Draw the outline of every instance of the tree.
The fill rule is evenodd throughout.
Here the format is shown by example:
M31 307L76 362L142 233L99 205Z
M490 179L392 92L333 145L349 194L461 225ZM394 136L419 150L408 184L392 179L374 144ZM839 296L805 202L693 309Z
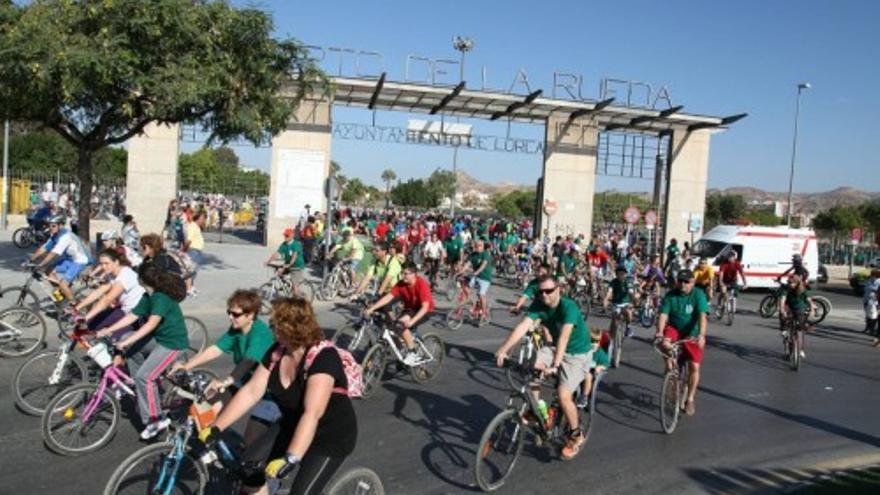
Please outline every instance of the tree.
M446 170L436 169L427 180L427 185L431 194L435 196L435 203L438 205L443 198L448 198L452 199L455 193L456 185L456 178L453 172Z
M0 7L0 118L36 123L56 132L76 149L76 170L82 195L79 200L79 229L84 238L89 238L89 213L96 151L122 143L141 133L148 124L193 123L210 132L211 140L225 143L241 137L257 145L285 128L291 113L303 96L324 85L325 79L308 57L307 50L294 40L274 40L270 35L273 29L269 15L252 8L237 9L221 1L164 0L160 2L121 0L99 2L38 0L19 5L3 0ZM282 87L286 89L291 98L280 96Z
M77 150L55 132L47 130L36 130L28 129L11 134L9 149L11 167L17 171L26 172L34 172L53 175L58 172L65 173L76 173ZM94 162L95 174L103 177L118 178L125 178L127 159L127 150L117 147L103 148L95 153Z
M742 195L724 195L720 197L718 207L721 221L725 223L732 223L742 218L746 211L746 202Z
M357 178L352 178L347 183L342 193L342 202L349 204L357 204L364 199L367 193L367 188L361 180Z
M220 190L220 180L222 173L221 167L216 158L216 156L211 148L203 148L191 154L181 154L179 160L179 174L181 182L181 187L190 189L193 191L204 193L216 193L225 192Z
M491 203L494 209L501 215L510 218L530 217L534 215L535 208L536 194L534 191L521 191L515 190L503 195L496 195L491 199Z
M214 157L218 165L223 171L223 173L228 173L235 174L239 171L240 162L239 158L232 148L225 146L221 146L213 149L212 150Z
M396 185L390 192L390 197L396 205L411 207L429 208L435 206L433 199L427 188L425 181L421 179L410 179L409 181Z
M396 173L391 169L385 169L381 175L381 179L386 185L386 208L388 205L389 196L391 189L391 183L397 179Z
M341 171L341 167L337 161L331 160L330 163L330 168L331 174L336 175L340 173Z
M462 202L462 207L466 209L473 209L478 207L482 205L482 201L480 199L478 195L472 192L469 192L463 195Z
M863 226L865 222L858 207L839 206L835 206L831 208L818 213L813 220L813 225L815 229L836 233L843 232L847 232L855 228Z

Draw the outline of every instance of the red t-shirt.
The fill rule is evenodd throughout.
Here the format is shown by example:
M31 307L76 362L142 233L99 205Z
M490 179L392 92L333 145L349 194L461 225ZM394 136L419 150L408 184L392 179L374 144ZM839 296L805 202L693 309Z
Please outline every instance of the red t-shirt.
M449 234L450 229L449 226L444 223L439 225L438 224L437 231L439 240L444 241L445 241Z
M375 230L376 235L379 239L384 240L390 228L388 224L384 222L380 222L380 223L376 225Z
M403 302L405 310L410 311L419 311L423 302L429 302L429 311L434 310L434 303L429 282L424 278L420 276L416 276L416 282L411 286L402 281L399 282L392 288L391 293L394 297L400 298Z
M742 264L738 261L733 262L726 262L721 265L719 269L721 273L721 281L727 284L737 283L737 275L742 269Z
M591 265L598 268L604 266L610 259L606 252L600 250L593 254L592 253L588 254L588 259Z

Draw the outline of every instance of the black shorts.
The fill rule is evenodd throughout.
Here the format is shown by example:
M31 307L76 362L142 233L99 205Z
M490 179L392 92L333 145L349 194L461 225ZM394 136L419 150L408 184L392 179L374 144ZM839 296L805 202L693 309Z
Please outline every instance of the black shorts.
M420 326L430 318L430 311L424 315L415 325L411 325L410 330L415 332L419 326ZM409 310L405 309L400 313L400 317L405 315L412 319L418 312L418 310Z

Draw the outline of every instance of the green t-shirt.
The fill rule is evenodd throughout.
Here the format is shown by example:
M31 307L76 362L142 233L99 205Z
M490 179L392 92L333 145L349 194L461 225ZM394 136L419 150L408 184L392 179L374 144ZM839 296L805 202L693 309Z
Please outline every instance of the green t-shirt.
M672 245L670 244L666 249L666 250L668 257L677 257L680 251L678 246L676 245Z
M539 283L538 278L536 278L529 282L523 291L522 295L530 299L535 300L537 296Z
M700 290L692 290L689 295L684 293L679 289L673 289L666 294L661 305L660 313L668 315L668 323L680 332L694 338L699 335L699 330L700 314L708 313L709 309L706 294Z
M785 298L786 305L791 311L799 313L809 310L809 303L808 299L810 296L809 290L805 290L799 295L794 291L787 287L782 294Z
M371 219L367 221L367 228L369 232L374 232L377 224L376 220L372 219Z
M145 294L131 313L137 316L144 317L155 315L162 317L158 326L153 332L153 336L158 344L168 349L175 350L186 350L189 346L188 333L182 312L178 303L169 296L161 292L155 292L151 295Z
M354 260L363 260L365 250L363 244L360 240L353 236L347 242L341 243L338 251L340 258L346 258L350 257Z
M473 270L476 271L481 265L484 260L487 264L486 268L477 275L477 278L483 280L491 282L492 279L493 263L492 257L488 250L484 250L482 253L474 252L469 256L469 261Z
M246 334L239 330L231 328L214 344L225 353L231 353L234 364L238 364L244 359L248 359L260 363L265 354L275 341L273 334L268 325L261 320L255 319L249 332Z
M583 354L588 352L592 346L587 325L581 311L573 300L563 296L556 308L551 308L539 300L533 301L528 310L528 317L534 320L540 319L542 324L548 329L555 343L558 341L562 328L565 324L572 324L573 328L565 352L567 354Z
M302 243L298 240L294 239L291 243L283 242L279 247L277 251L282 257L286 265L289 264L292 258L294 253L297 255L292 266L297 269L302 268L305 266L303 255L303 248Z
M376 258L375 262L369 267L376 279L378 284L381 284L389 273L391 277L391 282L387 287L386 292L391 290L401 278L402 268L400 261L396 256L387 255L388 258L385 263Z
M616 278L610 282L610 287L612 291L612 298L611 300L612 304L622 304L631 302L631 292L633 288L629 281L625 279L622 281Z
M454 260L460 258L462 246L461 240L457 236L453 236L444 241L444 248L448 257Z
M557 276L561 276L565 274L569 274L573 273L577 262L574 256L567 252L561 257L560 261L557 266Z

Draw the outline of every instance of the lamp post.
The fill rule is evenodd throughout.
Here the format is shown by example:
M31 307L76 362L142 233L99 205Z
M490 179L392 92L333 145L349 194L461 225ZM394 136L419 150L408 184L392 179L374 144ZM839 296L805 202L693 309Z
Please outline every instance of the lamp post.
M474 48L474 43L473 39L467 37L455 36L453 39L453 48L460 52L460 82L464 81L464 70L465 54ZM454 184L453 195L451 199L450 216L454 218L455 212L455 207L457 192L457 162L459 146L455 146L453 154L453 164ZM456 120L460 123L460 118Z
M791 228L792 222L792 209L793 187L793 183L795 167L797 147L798 133L799 111L800 101L802 91L811 88L810 82L803 82L798 84L797 88L796 107L794 123L794 132L791 159L790 176L787 205L787 226Z

